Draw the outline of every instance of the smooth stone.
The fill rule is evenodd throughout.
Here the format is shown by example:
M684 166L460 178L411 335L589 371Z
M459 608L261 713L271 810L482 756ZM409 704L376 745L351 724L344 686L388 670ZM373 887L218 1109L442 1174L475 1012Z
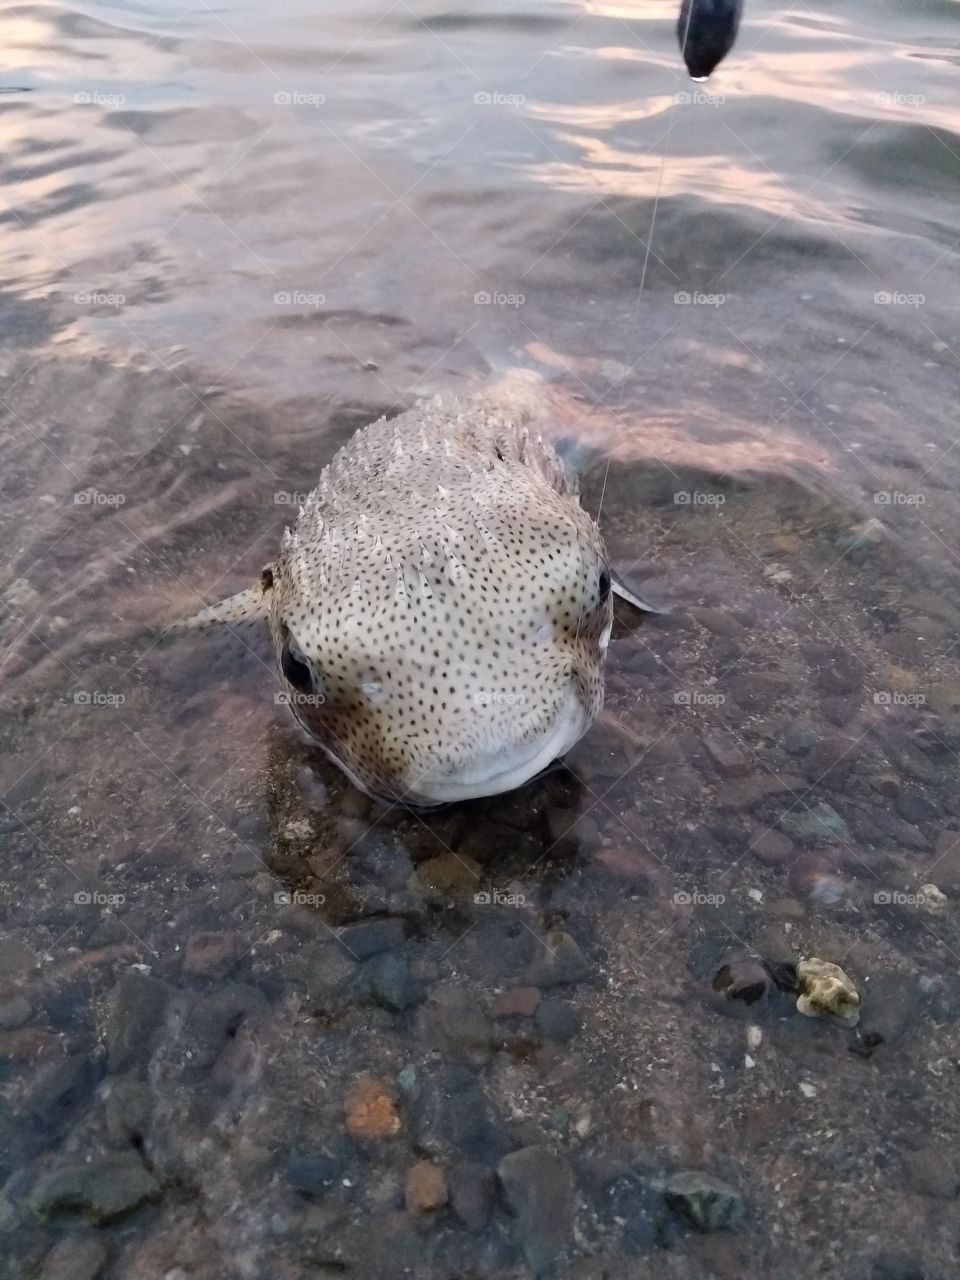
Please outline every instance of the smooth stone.
M501 1189L507 1206L517 1219L516 1236L527 1263L536 1277L547 1275L565 1256L573 1240L573 1231L577 1205L573 1174L564 1156L546 1146L534 1145L512 1152L500 1161L497 1172Z
M536 1010L534 1021L537 1028L545 1039L564 1044L572 1040L581 1030L581 1020L571 1006L563 1000L552 998L543 1001Z
M235 934L217 931L208 931L191 935L186 941L182 970L188 975L207 978L223 978L232 970L239 960L244 949L244 943Z
M453 1211L465 1228L473 1234L481 1233L489 1223L493 1211L495 1195L495 1179L492 1172L476 1162L466 1161L455 1165L451 1170L450 1181L450 1200Z
M499 994L494 1000L490 1008L491 1017L498 1018L515 1016L531 1018L536 1012L541 999L540 991L537 987L526 986L513 988Z
M785 835L772 829L755 826L749 838L748 847L750 852L760 861L768 865L779 865L788 860L795 851L794 843Z
M487 1056L493 1046L493 1035L490 1022L471 991L451 984L446 984L434 988L420 1014L426 1019L427 1039L448 1053L476 1061Z
M343 926L336 931L337 941L353 959L362 960L381 952L395 949L403 945L406 939L406 930L404 922L398 919L376 919Z
M923 1006L923 998L915 979L896 973L881 973L864 985L863 993L864 1001L859 1027L861 1041L876 1044L894 1042L901 1039L917 1017Z
M463 853L449 852L425 861L417 868L417 877L431 897L452 898L469 900L482 887L483 869L477 861Z
M770 977L761 962L749 956L732 956L725 960L716 971L712 984L712 990L720 997L727 1001L734 1001L746 1005L755 1005L767 996L770 986Z
M950 1200L955 1199L960 1191L960 1172L955 1154L949 1148L928 1147L905 1155L903 1162L907 1184L913 1192L935 1198Z
M153 1109L153 1093L149 1085L133 1077L122 1077L113 1081L104 1104L107 1135L111 1144L118 1146L138 1145L148 1135Z
M364 970L372 998L383 1007L400 1013L423 1000L422 988L411 973L410 963L406 955L396 952L383 952L373 956L365 963Z
M895 805L896 811L903 820L914 826L927 822L935 821L940 815L939 807L931 800L919 793L903 793L896 798Z
M576 983L590 976L591 969L579 946L570 934L558 929L547 934L534 956L527 977L528 983L541 988Z
M810 751L819 741L818 736L811 727L799 721L792 721L784 731L782 740L784 749L792 755L802 755Z
M106 1030L108 1069L113 1073L123 1072L135 1066L144 1065L149 1059L165 1016L170 992L165 983L136 969L125 972L112 990Z
M344 1103L347 1132L355 1139L367 1141L377 1141L395 1136L401 1130L401 1121L397 1108L398 1092L391 1082L378 1077L366 1076L356 1082L348 1092Z
M133 1152L129 1154L99 1157L89 1162L79 1161L63 1165L40 1177L30 1196L30 1205L36 1216L42 1220L57 1216L60 1212L81 1213L97 1224L109 1222L158 1197L161 1186Z
M54 1112L64 1109L91 1091L97 1084L103 1069L103 1058L79 1051L51 1065L31 1079L25 1098L25 1105L34 1115L48 1117Z
M813 843L820 840L835 843L845 843L849 841L850 835L847 825L834 808L824 801L807 811L791 810L783 813L777 820L777 826L789 836L803 843Z
M435 1211L443 1207L448 1202L449 1190L446 1175L440 1166L426 1160L420 1160L409 1169L406 1175L404 1189L405 1204L408 1211L415 1214L422 1214Z
M670 1176L664 1184L663 1195L670 1208L698 1230L704 1232L735 1228L743 1221L745 1206L742 1196L729 1184L710 1174L699 1171L680 1171Z
M107 1249L101 1241L93 1238L80 1238L68 1236L60 1241L46 1256L37 1280L95 1280L100 1275L108 1259Z
M342 1178L345 1166L343 1162L323 1153L299 1153L290 1157L285 1166L286 1181L291 1188L302 1195L313 1198L323 1197Z
M817 742L808 753L804 763L805 770L809 779L815 784L820 783L836 788L843 787L848 779L859 754L857 740L835 735Z
M742 776L750 771L749 761L733 735L721 733L706 734L702 743L718 772L726 776Z

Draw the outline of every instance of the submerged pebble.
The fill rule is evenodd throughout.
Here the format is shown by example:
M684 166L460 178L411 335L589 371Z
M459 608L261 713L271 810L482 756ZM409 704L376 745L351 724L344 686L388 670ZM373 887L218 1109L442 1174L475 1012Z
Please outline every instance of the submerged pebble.
M664 1185L663 1192L667 1205L698 1231L705 1232L735 1228L741 1223L745 1214L745 1206L742 1196L731 1186L719 1178L701 1171L681 1171L669 1176Z
M536 1276L545 1275L563 1256L572 1242L576 1204L576 1196L572 1171L564 1157L546 1146L534 1145L512 1152L501 1160L498 1167L498 1178L505 1202L516 1218L517 1239L528 1265Z
M801 991L797 1001L797 1011L809 1017L827 1016L848 1027L856 1026L860 1018L860 996L848 975L837 965L813 957L797 965L797 974Z

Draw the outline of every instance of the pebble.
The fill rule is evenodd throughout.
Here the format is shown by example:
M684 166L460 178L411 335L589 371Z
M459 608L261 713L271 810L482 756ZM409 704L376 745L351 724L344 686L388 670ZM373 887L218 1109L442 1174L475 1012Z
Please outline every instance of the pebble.
M594 856L594 863L614 878L647 893L656 886L661 874L661 867L652 857L634 849L615 846L599 850Z
M729 734L716 733L704 735L703 744L715 766L720 773L727 776L741 776L747 774L750 768L748 759L740 748L735 737Z
M745 1212L743 1197L729 1184L710 1174L698 1171L680 1171L670 1176L664 1184L663 1195L669 1207L697 1230L704 1232L735 1228L742 1222Z
M417 869L417 878L430 898L470 900L481 887L484 871L476 860L463 853L449 852L423 862Z
M934 883L927 883L920 886L918 892L921 908L925 913L933 915L941 915L946 911L949 901L946 895Z
M325 1153L298 1153L290 1157L285 1166L285 1174L288 1185L294 1190L307 1197L318 1198L327 1194L332 1187L342 1179L345 1166L343 1162Z
M802 755L811 750L819 740L817 735L811 727L799 721L793 721L787 727L783 734L782 740L784 749L792 755Z
M581 1030L581 1020L571 1006L565 1001L554 998L545 1000L537 1008L534 1021L537 1028L545 1039L564 1044L572 1040Z
M794 843L785 835L774 830L755 825L748 839L748 848L757 859L768 865L779 865L788 860L795 851Z
M510 1153L501 1160L497 1170L500 1187L507 1206L516 1218L516 1237L528 1265L537 1277L547 1274L557 1262L562 1260L572 1242L577 1205L573 1174L564 1156L543 1145L532 1145Z
M843 788L848 779L859 754L859 748L856 740L838 735L818 741L811 749L806 757L804 765L808 778L815 784L822 784L835 788Z
M0 1003L0 1030L5 1031L18 1030L31 1020L34 1011L30 1001L22 995L16 994Z
M365 963L364 970L372 998L383 1007L396 1012L402 1012L423 1000L422 988L412 975L409 959L403 954L396 952L383 952L373 956Z
M397 1089L388 1081L378 1077L369 1076L361 1079L351 1088L345 1100L346 1128L351 1137L366 1140L382 1140L396 1135L401 1130L401 1121L397 1109Z
M245 948L242 940L234 934L226 932L209 931L192 934L186 941L183 963L184 973L193 976L218 979L226 977L238 962Z
M634 1172L617 1177L604 1188L603 1198L617 1221L623 1223L623 1244L629 1252L646 1251L660 1242L664 1212L662 1195L658 1187L648 1178L639 1173Z
M860 1019L860 996L847 974L838 965L812 957L799 963L796 970L801 990L797 1003L797 1011L809 1017L827 1016L847 1027L856 1026Z
M109 1070L114 1073L124 1072L132 1067L145 1064L150 1056L166 1013L169 991L163 982L136 969L131 969L124 973L111 992L106 1034Z
M917 825L927 822L935 821L940 815L939 807L932 801L920 793L907 792L900 795L896 798L895 807L898 814L903 820L912 825Z
M446 1176L441 1167L429 1161L420 1160L408 1170L405 1180L404 1192L405 1204L408 1211L415 1214L431 1212L443 1207L448 1202L449 1192Z
M61 1240L46 1256L37 1280L96 1280L106 1264L108 1255L105 1245L97 1239L68 1236Z
M374 919L344 926L336 931L336 938L341 947L354 959L362 960L378 953L401 947L406 939L406 930L404 922L399 919Z
M536 1012L541 999L540 991L534 986L512 988L498 995L494 1000L490 1009L491 1016L497 1018L515 1016L531 1018Z
M450 1201L453 1211L467 1230L474 1234L482 1232L489 1222L493 1211L495 1195L495 1179L491 1171L476 1162L466 1161L453 1166L450 1177Z
M527 977L529 983L540 988L576 983L590 976L591 969L579 946L570 934L558 929L547 934L543 940L543 945L538 949L530 966Z
M834 808L824 801L807 811L793 809L781 814L777 821L777 826L789 836L803 843L813 843L819 841L825 841L833 843L846 843L851 839L847 825Z
M732 956L722 963L715 973L712 984L712 990L725 1000L739 1002L745 1005L754 1005L766 997L770 987L769 975L759 960L749 956Z
M448 1054L472 1061L481 1061L487 1057L492 1049L494 1041L491 1024L472 992L453 984L446 984L433 988L422 1011L426 1022L424 1037Z
M955 1154L951 1150L941 1147L928 1147L907 1154L904 1158L904 1171L908 1187L916 1193L940 1199L954 1200L960 1191L960 1172Z
M61 1211L73 1216L79 1211L96 1224L108 1223L160 1195L160 1185L135 1154L131 1152L121 1155L102 1156L89 1161L79 1160L67 1163L41 1176L30 1195L30 1205L35 1215L42 1220L54 1217Z

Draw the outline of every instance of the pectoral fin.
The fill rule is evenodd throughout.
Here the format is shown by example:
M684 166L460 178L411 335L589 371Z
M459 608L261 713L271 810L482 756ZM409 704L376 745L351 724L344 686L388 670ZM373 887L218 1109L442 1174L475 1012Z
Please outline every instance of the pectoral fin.
M611 575L611 587L616 598L635 609L646 614L662 615L670 611L668 606L655 604L632 591L622 580L615 575Z
M268 619L273 585L273 565L268 565L263 570L259 580L254 586L207 607L171 625L164 634L174 635L206 629L217 625L232 624Z

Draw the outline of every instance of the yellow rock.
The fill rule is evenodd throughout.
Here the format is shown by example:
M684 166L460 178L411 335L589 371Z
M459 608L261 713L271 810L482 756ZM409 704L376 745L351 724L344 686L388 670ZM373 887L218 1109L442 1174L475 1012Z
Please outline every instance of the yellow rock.
M856 1026L859 1020L860 997L850 978L838 965L813 957L796 966L802 992L797 1001L797 1010L808 1017L827 1016L849 1027Z

